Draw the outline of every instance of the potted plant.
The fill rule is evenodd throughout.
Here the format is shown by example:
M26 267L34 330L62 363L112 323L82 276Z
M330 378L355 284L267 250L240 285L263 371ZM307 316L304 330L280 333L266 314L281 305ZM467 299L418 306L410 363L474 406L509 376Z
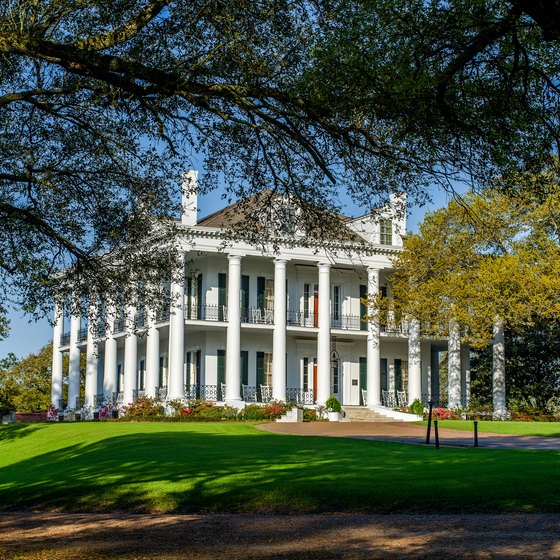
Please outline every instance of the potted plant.
M340 421L342 414L342 407L340 402L337 397L332 396L327 399L325 405L328 412L328 417L329 421Z

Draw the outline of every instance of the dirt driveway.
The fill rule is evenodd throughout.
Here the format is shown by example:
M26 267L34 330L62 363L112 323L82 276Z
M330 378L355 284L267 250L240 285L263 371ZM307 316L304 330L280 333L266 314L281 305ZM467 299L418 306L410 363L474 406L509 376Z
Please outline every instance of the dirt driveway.
M188 515L58 514L26 513L0 515L0 559L6 560L97 560L110 558L137 559L216 559L220 560L269 559L436 559L560 559L560 523L557 515L385 515L316 515L294 516L244 515Z

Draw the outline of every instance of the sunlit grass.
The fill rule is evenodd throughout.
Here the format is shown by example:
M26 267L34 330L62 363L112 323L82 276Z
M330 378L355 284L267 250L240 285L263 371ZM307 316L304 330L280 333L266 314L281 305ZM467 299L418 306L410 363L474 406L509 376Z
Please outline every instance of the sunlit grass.
M441 448L350 439L288 436L262 432L247 424L76 423L0 426L0 508L5 510L26 508L73 511L123 510L165 512L431 512L518 511L558 511L560 507L560 478L557 467L560 453L555 451L504 450Z
M514 422L492 421L478 421L478 432L488 432L504 434L544 436L553 437L560 437L560 422ZM439 428L453 429L465 431L474 431L473 421L451 420L442 420L438 422ZM427 421L421 423L426 426Z

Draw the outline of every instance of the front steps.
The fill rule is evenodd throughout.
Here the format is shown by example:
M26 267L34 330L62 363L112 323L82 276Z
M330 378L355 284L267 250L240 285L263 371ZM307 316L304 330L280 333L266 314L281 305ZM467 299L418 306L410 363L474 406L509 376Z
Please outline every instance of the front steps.
M340 421L345 422L397 422L402 421L382 414L363 406L355 406L343 405L344 418Z

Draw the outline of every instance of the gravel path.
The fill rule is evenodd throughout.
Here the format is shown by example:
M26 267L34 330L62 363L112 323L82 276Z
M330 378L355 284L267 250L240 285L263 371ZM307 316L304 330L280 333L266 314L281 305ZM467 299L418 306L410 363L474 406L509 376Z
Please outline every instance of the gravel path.
M557 515L392 515L280 516L258 515L185 515L61 514L0 514L0 559L5 560L93 560L109 558L136 559L154 558L166 560L183 559L296 559L433 559L439 556L446 559L560 559L560 523Z

